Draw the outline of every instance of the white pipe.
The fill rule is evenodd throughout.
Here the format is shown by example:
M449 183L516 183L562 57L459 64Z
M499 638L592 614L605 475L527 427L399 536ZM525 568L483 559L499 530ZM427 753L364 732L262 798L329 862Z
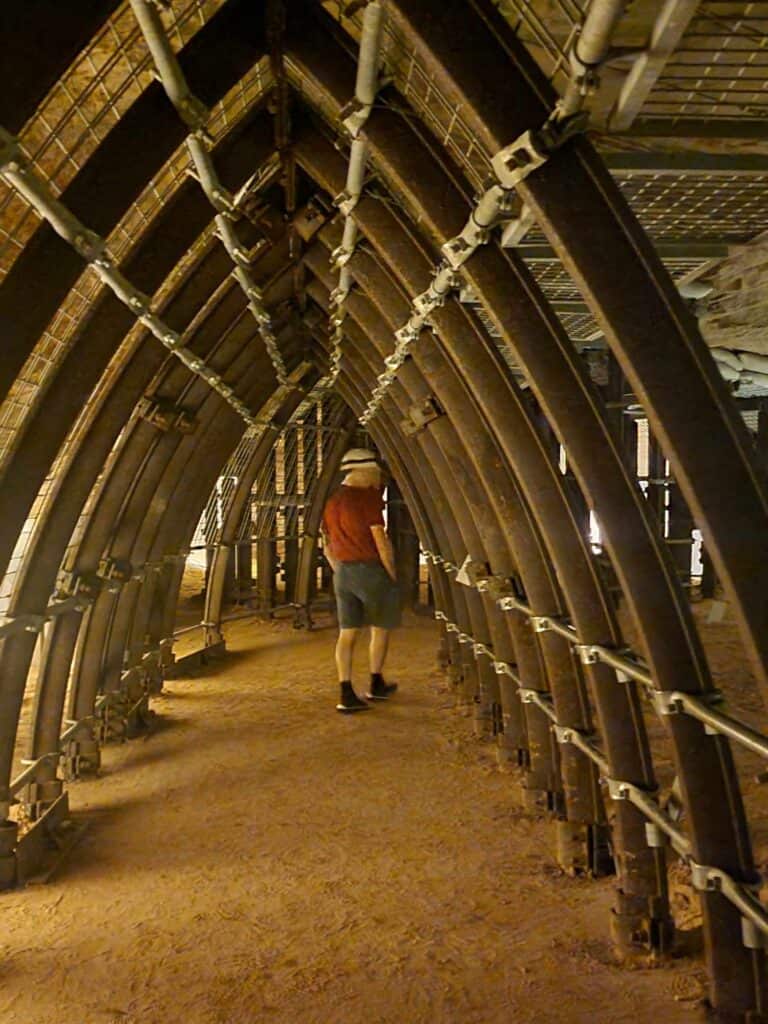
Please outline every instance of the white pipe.
M338 205L345 218L341 244L332 254L331 261L339 270L339 283L331 296L333 309L330 319L335 328L331 358L332 378L339 372L341 358L342 323L344 316L343 305L352 286L352 276L347 264L353 254L358 235L358 228L352 213L363 191L369 146L360 133L370 114L379 87L379 70L384 10L382 4L371 0L364 11L356 77L354 100L351 113L342 121L352 138L345 190Z
M373 104L378 88L378 73L384 12L382 4L374 1L368 4L364 12L355 90L356 100L369 107Z
M737 381L741 379L741 375L740 371L734 369L730 366L724 363L722 363L716 360L716 365L722 377L729 382Z
M130 0L133 11L151 54L166 93L188 126L194 128L204 124L208 116L208 110L190 91L188 85L168 39L160 15L152 3L147 0Z
M364 139L355 138L351 145L350 156L345 189L346 195L356 203L363 189L368 151L368 144Z
M750 383L764 388L768 388L768 373L753 371L746 371L746 369L741 376L745 383Z
M587 78L589 71L600 65L608 55L616 27L624 12L627 0L593 0L579 34L572 47L569 56L572 71L571 78L565 93L557 107L558 114L561 118L573 115L582 107L585 93L589 85Z
M593 0L581 30L572 48L570 55L571 65L575 72L579 73L588 68L600 64L608 54L616 27L624 12L627 0Z
M747 370L763 374L768 374L768 356L757 353L742 351L738 356L741 363Z
M720 347L713 347L710 350L714 359L718 362L728 366L737 371L741 371L745 364L742 361L733 351Z

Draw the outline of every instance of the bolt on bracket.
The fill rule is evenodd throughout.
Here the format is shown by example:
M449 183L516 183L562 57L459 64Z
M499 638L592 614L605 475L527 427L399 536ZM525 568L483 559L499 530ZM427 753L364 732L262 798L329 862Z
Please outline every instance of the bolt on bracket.
M575 644L574 648L582 664L587 665L599 663L599 651L594 645L588 644Z

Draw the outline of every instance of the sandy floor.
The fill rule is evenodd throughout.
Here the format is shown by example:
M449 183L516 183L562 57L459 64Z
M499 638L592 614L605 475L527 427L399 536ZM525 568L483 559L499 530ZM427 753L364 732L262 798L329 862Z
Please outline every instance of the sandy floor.
M613 1024L661 1021L671 1024L701 1020L702 968L684 959L656 969L619 967L613 963L607 938L610 883L563 878L554 867L550 826L517 810L513 776L497 770L493 745L477 742L434 666L435 628L428 620L410 620L393 651L390 675L402 684L397 700L349 718L335 713L330 656L334 632L295 633L288 624L234 623L229 630L230 655L196 678L172 680L154 706L162 718L152 736L107 749L102 777L72 786L72 802L91 826L50 885L0 895L2 914L0 1020L4 1024L249 1024L265 1021L299 1024Z

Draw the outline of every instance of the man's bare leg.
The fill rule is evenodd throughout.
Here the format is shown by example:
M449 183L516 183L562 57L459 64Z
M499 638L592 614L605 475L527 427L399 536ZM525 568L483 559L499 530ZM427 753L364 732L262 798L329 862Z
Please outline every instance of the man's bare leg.
M335 650L335 657L340 688L340 700L336 707L339 712L352 712L366 710L370 706L355 693L351 683L353 655L358 632L358 628L341 628L339 634Z
M335 650L335 658L339 682L351 681L353 656L356 641L359 630L355 628L341 628L339 634Z
M372 626L370 632L369 655L369 664L371 675L383 673L384 665L388 651L390 631L379 627Z
M369 649L369 660L371 676L371 687L366 696L371 699L382 700L388 699L397 689L397 684L389 684L385 682L382 674L389 646L390 631L384 628L371 626L371 631Z

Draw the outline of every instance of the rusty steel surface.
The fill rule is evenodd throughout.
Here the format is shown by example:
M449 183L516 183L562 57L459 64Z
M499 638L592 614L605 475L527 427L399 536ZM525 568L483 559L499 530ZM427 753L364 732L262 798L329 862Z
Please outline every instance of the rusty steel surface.
M499 730L532 805L577 828L564 867L597 870L586 852L596 837L611 844L616 864L615 939L623 948L664 948L670 923L663 852L648 845L644 815L629 799L605 802L596 763L574 744L556 742L549 716L537 702L521 703L513 679L497 672L494 660L512 667L523 688L546 700L557 725L595 740L610 776L653 795L657 784L637 686L603 662L580 663L562 631L533 632L534 619L570 622L583 642L619 652L624 644L603 567L594 559L585 517L594 510L656 691L709 695L712 677L678 573L689 571L683 554L672 558L659 525L665 509L642 496L620 417L596 387L576 343L598 325L635 399L647 412L657 476L668 456L676 482L675 539L685 540L691 511L741 628L746 652L768 694L768 503L764 479L738 411L652 241L680 241L664 218L682 195L656 182L657 193L612 175L585 137L565 143L518 184L516 199L535 215L531 243L548 245L563 280L490 237L468 259L459 276L474 298L462 305L454 282L368 417L372 395L415 298L430 286L444 244L462 230L496 154L526 130L541 128L557 98L551 83L490 0L442 6L433 0L389 0L384 38L385 80L365 126L369 176L353 214L361 239L346 264L354 286L345 300L341 343L332 330L339 270L330 266L342 238L347 139L338 130L355 87L358 11L307 0L272 0L257 13L245 0L223 0L180 42L179 61L194 93L214 105L264 60L272 93L217 131L215 158L227 188L236 191L276 153L281 175L243 223L249 243L265 241L252 267L285 359L300 386L278 392L272 362L230 274L233 264L209 232L214 211L193 179L179 184L157 203L119 266L130 280L158 301L162 316L253 411L270 410L229 503L210 573L204 620L219 628L229 551L261 467L273 457L273 441L340 350L340 374L333 385L349 408L305 517L296 594L308 602L318 519L336 464L361 414L403 494L423 547L453 564L452 573L431 570L432 593L449 623L442 636L462 698L472 705L480 734ZM57 749L64 718L89 719L99 694L121 695L145 654L170 640L185 548L245 423L204 378L170 357L111 293L93 291L36 401L28 400L3 466L4 528L0 537L0 567L9 567L8 615L45 616L60 571L86 580L113 563L138 570L112 590L102 582L88 606L54 617L46 628L30 721L32 759ZM158 84L145 78L59 186L61 202L88 226L107 236L176 152L188 130ZM687 714L665 716L665 737L681 784L692 857L746 884L756 877L730 741ZM25 18L13 3L0 12L0 30L11 40L0 102L0 124L19 135L119 5L86 1L75 12L38 0ZM83 260L44 222L31 231L29 224L0 287L0 316L8 325L0 392L7 394L81 275ZM757 1021L765 997L765 952L743 945L740 912L721 891L701 892L711 1002L732 1019ZM0 802L7 791L37 635L13 629L0 640ZM455 578L465 558L514 588L533 616L499 607L495 595ZM192 433L161 429L135 408L144 397L168 402L195 420ZM58 784L53 759L38 769L36 783ZM681 212L679 222L704 230L706 217ZM567 333L580 294L583 325ZM569 72L564 48L554 83ZM559 440L567 450L568 474L561 473ZM45 59L28 60L33 38ZM624 399L614 372L612 396ZM307 222L302 203L317 202ZM434 411L420 426L415 411Z

